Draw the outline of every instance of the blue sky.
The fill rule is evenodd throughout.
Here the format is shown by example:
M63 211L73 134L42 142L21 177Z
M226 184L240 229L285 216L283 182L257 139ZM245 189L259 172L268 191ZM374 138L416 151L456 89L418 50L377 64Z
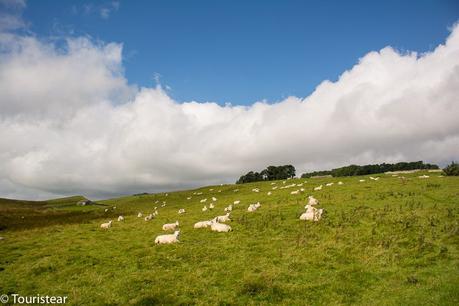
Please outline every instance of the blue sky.
M306 97L324 79L335 80L344 71L350 68L369 51L378 50L388 45L402 51L407 50L422 52L430 51L445 40L449 33L448 29L459 19L459 1L435 1L426 1L120 1L115 3L111 1L29 1L23 15L31 31L39 36L48 37L57 35L90 36L101 41L122 43L125 74L130 83L142 86L152 86L155 74L161 75L161 84L170 86L169 95L178 101L212 101L220 103L249 104L264 99L270 102L279 101L288 96Z

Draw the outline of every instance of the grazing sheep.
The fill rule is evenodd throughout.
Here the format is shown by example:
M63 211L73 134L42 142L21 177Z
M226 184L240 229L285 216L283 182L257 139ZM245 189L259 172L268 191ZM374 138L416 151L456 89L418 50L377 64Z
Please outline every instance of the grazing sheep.
M187 201L188 200L192 199L192 197L187 197Z
M275 185L276 183L277 182L272 182L271 185Z
M179 226L179 222L177 221L174 223L164 224L162 227L163 230L165 231L170 230L174 230Z
M306 190L304 188L300 188L300 191L303 192Z
M141 212L139 212L137 216L139 218L141 218L143 216Z
M212 221L202 221L195 223L194 226L195 229L204 228L206 228L212 224Z
M228 225L221 223L215 222L217 221L212 221L211 225L211 229L212 231L221 232L228 232L232 230L232 228Z
M333 185L334 183L332 181L331 183L327 183L326 186L328 187Z
M261 204L258 202L255 204L250 204L248 208L248 212L252 212L256 211L260 206L261 208Z
M180 231L176 230L173 234L160 235L156 237L155 242L157 244L168 244L180 242L178 239L180 234Z
M107 229L111 227L112 225L112 221L111 219L108 223L104 223L100 225L100 228Z
M207 198L200 200L200 203L205 203L207 200Z
M289 194L294 195L299 194L300 191L298 190L294 190L296 191L293 191Z
M223 209L225 210L223 211L227 212L231 212L233 207L231 204L227 207Z
M151 214L147 216L144 218L145 221L149 221L153 219L153 215Z
M236 205L240 203L240 200L237 200L232 203L235 205Z
M302 187L303 185L303 183L298 184L295 186L299 187Z
M320 191L321 190L323 186L321 185L319 186L314 188L314 191Z
M164 202L161 206L161 207L165 207L166 205Z
M229 212L226 214L221 216L217 216L215 219L216 222L226 222L231 221L230 217L230 213Z
M186 212L185 209L179 209L178 212L178 214L182 214Z
M312 206L314 205L318 205L319 203L319 201L315 198L312 196L308 196L308 205Z
M159 214L157 210L155 210L152 215L155 217L156 216Z
M125 219L121 214L118 218L118 221L124 221Z
M279 186L276 186L272 187L272 190L276 190L278 187Z
M209 209L211 210L215 207L212 202L211 204L210 202Z
M378 181L380 177L377 177L373 180Z
M269 196L273 193L270 191L266 194Z
M207 211L207 206L204 206L202 209L203 212Z
M214 202L218 200L216 199L218 198L212 197L212 201L214 201Z

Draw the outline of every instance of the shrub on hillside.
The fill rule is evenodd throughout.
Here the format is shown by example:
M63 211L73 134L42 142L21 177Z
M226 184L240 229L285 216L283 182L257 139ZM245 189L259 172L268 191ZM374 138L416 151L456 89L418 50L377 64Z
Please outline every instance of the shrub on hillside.
M448 176L459 176L459 164L453 162L445 168L443 169L444 173Z

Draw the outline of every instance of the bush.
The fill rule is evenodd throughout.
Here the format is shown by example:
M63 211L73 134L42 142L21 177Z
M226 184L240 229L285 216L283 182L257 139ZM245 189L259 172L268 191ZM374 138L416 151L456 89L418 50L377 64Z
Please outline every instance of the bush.
M459 176L459 164L453 162L445 168L443 169L444 173L448 176Z

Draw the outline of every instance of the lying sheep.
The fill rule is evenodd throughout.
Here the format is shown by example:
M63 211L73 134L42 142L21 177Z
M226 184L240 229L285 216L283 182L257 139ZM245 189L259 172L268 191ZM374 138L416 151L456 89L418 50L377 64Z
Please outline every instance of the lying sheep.
M215 222L217 221L212 221L211 224L211 229L212 231L221 232L228 232L232 230L232 229L229 225L221 223Z
M236 205L240 203L240 200L237 200L232 203L235 205Z
M180 242L178 239L179 237L180 231L176 230L173 234L160 235L156 237L155 242L157 244L168 244Z
M267 195L269 196L273 193L270 191L266 193L268 194Z
M118 221L124 221L125 219L121 214L118 218Z
M250 204L248 208L249 213L250 212L253 212L257 210L260 206L261 208L261 204L258 202L255 204Z
M226 214L221 216L217 216L214 220L217 222L226 222L231 221L230 217L230 213L229 212Z
M338 185L343 185L343 183L344 182L340 181L339 180Z
M207 200L207 198L200 200L200 203L205 203Z
M320 191L321 190L323 186L321 185L319 186L314 188L314 191Z
M185 209L179 209L178 212L178 214L182 214L186 212Z
M214 201L214 202L218 200L216 199L218 198L212 197L212 201Z
M111 227L112 225L112 221L111 219L108 223L104 223L100 225L100 228L107 229Z
M164 224L162 227L162 228L164 231L171 230L175 230L179 225L179 221L177 221L174 223Z
M207 228L207 227L211 226L212 222L213 221L201 221L194 224L194 226L195 229L203 228Z

